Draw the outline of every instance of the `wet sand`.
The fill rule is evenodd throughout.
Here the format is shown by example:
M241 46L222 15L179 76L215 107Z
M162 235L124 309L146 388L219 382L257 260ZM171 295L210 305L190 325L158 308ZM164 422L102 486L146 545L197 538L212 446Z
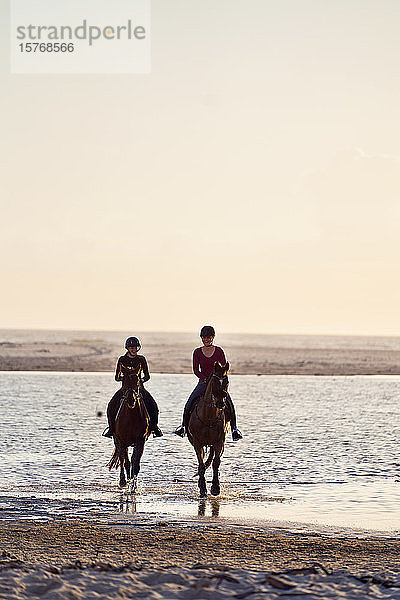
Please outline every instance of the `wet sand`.
M212 525L181 527L163 522L152 526L136 524L125 528L94 524L81 521L41 523L21 522L1 522L0 598L134 598L138 597L171 598L275 598L289 594L301 598L366 598L400 598L400 541L389 538L354 539L346 537L330 537L313 533L308 535L228 526L218 527Z
M224 334L218 336L215 342L225 349L233 374L334 375L400 374L400 337L299 336L279 336L240 334ZM124 332L80 331L0 330L0 370L34 371L113 371L118 357L124 352L123 345L126 336ZM183 333L154 333L138 332L143 345L142 352L148 360L151 372L158 373L191 373L191 358L194 347L198 346L200 340L195 334Z
M388 537L354 538L343 536L331 537L320 533L270 532L266 528L261 531L255 528L226 525L180 526L162 521L157 525L136 524L128 527L93 524L82 521L58 521L47 523L19 521L11 523L0 521L1 541L1 550L24 562L34 565L51 565L59 566L79 560L83 564L99 561L119 565L136 561L143 565L160 566L164 565L190 566L199 562L235 568L239 565L247 569L280 569L299 567L315 562L321 563L328 569L346 568L353 569L400 569L400 540Z

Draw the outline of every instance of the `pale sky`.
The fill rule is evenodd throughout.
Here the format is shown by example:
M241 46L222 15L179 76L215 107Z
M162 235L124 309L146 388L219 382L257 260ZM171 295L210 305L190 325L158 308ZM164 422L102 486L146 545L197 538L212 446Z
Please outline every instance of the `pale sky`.
M0 0L2 41L1 80L1 291L0 328L46 328L195 331L204 323L213 323L219 331L234 332L400 335L400 34L400 1L389 0L152 0L152 72L148 75L10 75L8 59L8 5Z

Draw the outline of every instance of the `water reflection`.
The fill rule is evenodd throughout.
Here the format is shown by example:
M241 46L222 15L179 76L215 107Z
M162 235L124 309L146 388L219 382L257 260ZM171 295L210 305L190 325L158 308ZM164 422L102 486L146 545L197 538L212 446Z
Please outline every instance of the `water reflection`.
M216 498L204 498L199 500L198 507L198 516L206 516L206 511L207 505L210 505L211 517L218 517L220 510L220 500Z
M131 492L120 493L119 510L120 513L126 513L133 514L137 512L137 507L136 494Z

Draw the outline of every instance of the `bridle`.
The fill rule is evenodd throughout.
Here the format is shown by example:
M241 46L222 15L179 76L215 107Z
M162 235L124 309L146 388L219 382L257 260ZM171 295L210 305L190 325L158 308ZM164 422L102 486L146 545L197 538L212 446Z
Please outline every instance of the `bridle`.
M141 391L140 382L140 378L137 373L134 373L125 375L128 379L128 385L123 390L123 401L126 402L127 406L132 409L136 406L138 402L140 402L142 396ZM134 375L137 379L137 383L135 387L130 385L130 379L134 377Z
M221 391L221 399L215 397L213 392L212 385L211 388L211 402L209 402L210 405L215 406L216 410L222 411L225 406L225 398L227 394L228 380L227 375L220 376L215 373L212 373L210 380L216 379L220 385Z
M215 420L210 422L206 423L201 419L199 414L197 404L195 409L197 417L203 424L210 428L216 427L223 417L223 413L225 406L225 401L224 396L227 396L227 391L224 387L224 381L226 381L226 388L228 384L228 381L226 375L221 377L214 373L209 377L208 383L214 379L215 379L219 382L221 389L221 398L217 398L214 394L211 384L211 393L210 397L207 401L207 405L214 408L217 412L217 416Z

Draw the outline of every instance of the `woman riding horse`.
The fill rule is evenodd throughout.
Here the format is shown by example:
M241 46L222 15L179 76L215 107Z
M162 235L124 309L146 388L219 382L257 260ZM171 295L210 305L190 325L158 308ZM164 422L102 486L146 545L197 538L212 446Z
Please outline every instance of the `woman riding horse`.
M210 492L214 496L220 495L219 467L224 449L227 419L227 407L226 403L228 382L227 373L229 369L229 362L222 366L219 362L215 362L213 372L207 381L205 391L199 400L190 416L187 429L188 438L195 450L198 461L198 473L199 477L198 484L201 498L205 498L207 494L205 475L206 470L212 463L213 471L213 478ZM209 454L205 463L204 461L205 449L209 447Z
M223 349L213 344L215 333L214 327L207 325L202 327L200 334L203 344L203 346L195 349L193 353L193 372L200 379L187 401L184 409L182 425L177 428L174 433L184 438L187 429L190 416L198 399L205 393L207 380L213 373L215 363L218 362L224 366L227 362ZM236 415L233 403L227 392L226 401L232 433L232 438L235 442L243 437L236 424Z
M141 347L140 341L137 337L131 336L125 341L126 354L118 358L115 376L115 380L119 382L123 382L126 375L130 372L134 371L138 373L143 373L143 379L140 379L140 385L142 398L150 418L150 428L153 433L153 437L161 437L163 434L158 425L158 407L155 401L149 392L144 388L143 383L147 382L150 378L147 362L145 357L137 354ZM115 421L123 396L123 385L114 395L110 401L107 408L108 428L101 434L105 437L112 438L114 435Z
M124 488L129 483L131 492L135 493L137 488L137 479L140 469L140 463L146 441L150 434L150 419L143 401L143 387L141 381L141 365L137 367L128 369L123 378L122 387L123 399L116 415L114 430L114 439L115 447L113 455L108 465L110 469L120 467L120 487ZM128 450L129 446L133 446L132 457L130 461Z

